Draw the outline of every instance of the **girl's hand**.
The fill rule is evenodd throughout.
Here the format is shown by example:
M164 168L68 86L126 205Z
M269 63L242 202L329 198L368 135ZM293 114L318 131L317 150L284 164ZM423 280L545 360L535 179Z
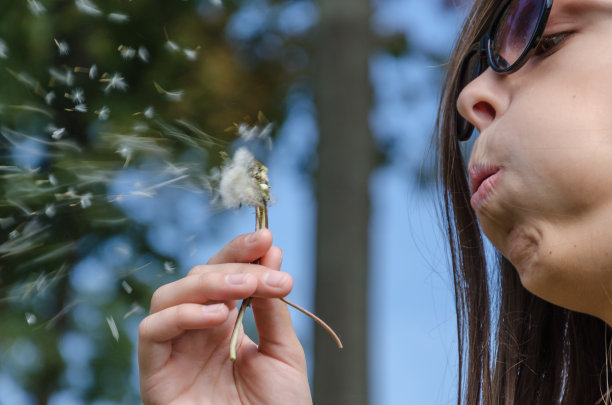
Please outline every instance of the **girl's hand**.
M272 234L265 229L254 233L237 237L211 258L208 265L194 267L185 278L160 287L153 295L150 314L140 323L138 351L141 398L144 404L263 404L267 405L311 404L304 352L293 329L288 309L278 298L286 296L292 289L292 278L287 274L279 271L283 255L279 248L272 246ZM238 312L236 300L253 296L252 307L259 337L258 346L241 331L238 341L236 362L229 360L230 337ZM261 258L259 265L249 263Z

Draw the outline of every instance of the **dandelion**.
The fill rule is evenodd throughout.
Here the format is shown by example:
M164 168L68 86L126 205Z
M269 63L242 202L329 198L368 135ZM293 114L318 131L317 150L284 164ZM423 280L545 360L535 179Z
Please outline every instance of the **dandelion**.
M219 195L222 205L226 208L233 208L238 207L244 204L256 207L259 207L265 204L269 197L269 192L267 188L267 169L254 159L253 155L245 148L241 146L234 154L233 159L226 159L220 175L219 190Z
M98 16L102 14L102 11L94 4L89 0L75 0L75 4L78 10L86 14L94 16Z
M148 63L149 61L150 56L149 52L144 46L140 46L138 49L138 56L143 62Z
M103 106L100 110L95 112L98 116L98 119L103 121L108 119L110 114L110 110L107 106Z
M112 77L108 78L106 74L99 81L109 83L104 90L105 94L111 91L109 90L116 89L126 91L128 86L123 77L118 73L114 73Z
M0 39L0 58L6 59L8 56L8 48L4 40Z
M29 9L34 15L38 16L46 11L46 8L35 0L27 0Z
M106 320L112 335L115 340L117 341L119 340L119 336L118 329L115 322L114 318L111 316L109 317L107 317Z
M59 54L63 56L69 54L69 50L70 48L67 42L63 41L59 41L56 39L53 40L58 48Z
M133 59L136 54L136 50L130 47L122 45L120 45L118 49L122 57L127 60L132 59Z
M129 16L125 14L119 13L109 13L107 17L108 17L109 21L117 23L124 23L128 21L129 21Z

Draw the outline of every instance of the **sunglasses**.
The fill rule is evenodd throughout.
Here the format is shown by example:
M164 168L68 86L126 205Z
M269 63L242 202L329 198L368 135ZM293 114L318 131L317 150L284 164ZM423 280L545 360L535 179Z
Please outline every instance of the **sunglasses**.
M482 39L473 44L461 64L460 71L459 91L481 74L490 66L494 71L500 74L508 74L516 71L525 64L539 44L554 0L509 0L503 2L496 11L491 24ZM474 126L457 114L457 138L461 141L468 140L473 132Z

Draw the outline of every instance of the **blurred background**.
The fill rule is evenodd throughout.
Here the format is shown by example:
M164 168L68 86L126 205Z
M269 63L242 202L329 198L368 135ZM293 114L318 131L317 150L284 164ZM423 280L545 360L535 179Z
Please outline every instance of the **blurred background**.
M466 7L460 0L107 0L0 0L0 397L1 405L140 404L135 349L138 322L146 315L153 290L180 277L195 265L201 264L236 235L254 230L253 209L222 210L209 189L223 154L246 144L268 168L274 204L268 210L276 244L284 250L283 270L293 274L295 287L288 299L314 311L338 332L346 347L340 352L329 337L301 313L292 312L295 327L306 351L315 404L456 404L456 320L443 230L438 219L432 136L442 75ZM252 134L271 133L274 145L237 138L244 130ZM255 337L251 318L244 327Z

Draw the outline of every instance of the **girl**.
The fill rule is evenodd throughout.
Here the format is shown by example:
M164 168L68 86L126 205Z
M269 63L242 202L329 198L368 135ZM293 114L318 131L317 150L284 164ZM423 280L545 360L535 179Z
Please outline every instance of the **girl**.
M608 326L612 321L612 169L612 74L612 2L608 0L553 0L522 0L478 0L468 17L452 57L442 97L437 129L446 221L454 274L459 334L459 404L591 404L609 402L607 372ZM197 403L292 404L311 403L303 352L292 328L287 310L277 298L288 294L292 284L289 275L279 272L282 253L272 245L271 233L265 230L233 240L204 266L196 267L183 279L159 288L152 299L151 312L139 328L139 353L141 392L144 404ZM237 313L235 300L254 295L253 305L259 336L259 347L242 335L236 363L228 361L229 336ZM497 266L486 264L480 228L496 248ZM475 126L479 130L466 166L463 157ZM261 265L247 264L261 257Z

